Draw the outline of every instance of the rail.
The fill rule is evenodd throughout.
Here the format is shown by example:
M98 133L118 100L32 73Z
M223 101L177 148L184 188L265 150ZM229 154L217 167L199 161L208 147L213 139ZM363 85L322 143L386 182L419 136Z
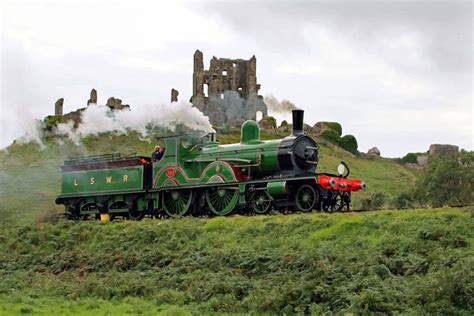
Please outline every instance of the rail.
M69 158L63 162L65 166L81 164L99 162L108 162L138 157L136 153L137 152L128 154L115 153L107 154L90 156L74 157Z

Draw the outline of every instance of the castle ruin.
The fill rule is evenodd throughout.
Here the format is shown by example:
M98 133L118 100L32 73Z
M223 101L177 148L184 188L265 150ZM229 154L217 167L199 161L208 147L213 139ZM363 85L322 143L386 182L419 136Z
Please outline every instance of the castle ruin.
M55 116L63 116L63 112L64 98L59 98L55 103Z
M219 58L213 57L210 62L210 66L208 70L204 70L203 55L201 51L197 50L194 54L193 93L190 102L197 108L210 118L210 122L215 126L229 124L240 124L246 120L250 119L257 120L257 112L261 112L261 118L267 116L267 107L264 102L262 96L258 95L260 84L257 84L256 71L256 57L252 56L249 60L237 59Z

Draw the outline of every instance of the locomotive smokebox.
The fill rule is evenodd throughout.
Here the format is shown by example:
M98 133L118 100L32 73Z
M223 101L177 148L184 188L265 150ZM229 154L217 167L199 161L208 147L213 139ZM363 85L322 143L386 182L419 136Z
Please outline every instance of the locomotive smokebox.
M300 109L297 109L292 111L293 121L293 131L292 135L295 136L296 136L300 135L304 133L303 129L304 111Z

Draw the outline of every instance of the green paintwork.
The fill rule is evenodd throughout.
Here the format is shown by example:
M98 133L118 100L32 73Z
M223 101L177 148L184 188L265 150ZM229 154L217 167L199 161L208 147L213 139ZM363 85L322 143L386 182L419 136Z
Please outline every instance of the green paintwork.
M268 182L267 185L267 191L271 196L276 197L282 196L287 194L288 193L287 186L287 181L276 181L274 182Z
M114 193L122 191L139 191L143 189L143 166L130 167L109 169L103 169L82 171L62 172L61 187L62 196L68 196L81 195L93 193Z
M153 164L153 176L154 182L153 187L157 188L184 185L192 185L221 182L225 183L234 182L240 182L237 177L232 167L237 168L250 179L279 172L278 166L277 153L281 140L273 140L236 144L224 145L220 145L216 143L208 143L203 145L199 145L197 139L187 138L165 138L166 149L163 158L158 162ZM221 177L222 181L217 180Z
M249 121L244 122L241 128L241 142L242 144L246 144L259 143L260 141L260 129L258 123L252 120L247 120Z

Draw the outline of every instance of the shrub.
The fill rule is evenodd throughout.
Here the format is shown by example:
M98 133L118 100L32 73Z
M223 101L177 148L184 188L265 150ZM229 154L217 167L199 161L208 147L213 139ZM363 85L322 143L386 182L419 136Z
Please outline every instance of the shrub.
M406 209L413 208L414 206L414 199L411 193L403 192L394 197L392 201L392 207L396 209Z
M339 136L342 136L342 128L341 124L340 124L336 122L320 122L324 125L325 125L331 129L335 131L336 131Z
M335 130L329 129L330 130L325 130L321 135L321 137L337 145L339 145L340 140L340 136Z
M281 123L280 127L287 127L288 126L288 122L285 120L284 119Z
M50 116L45 117L44 121L44 130L48 131L49 132L53 131L53 130L57 125L60 122L61 118L60 116L48 115Z
M358 144L356 138L352 135L344 135L340 140L340 141L339 145L344 149L354 154L357 154L358 152Z
M444 205L458 206L463 205L469 205L474 203L474 152L461 151L460 153L454 156L446 157L434 157L430 162L423 175L418 180L416 184L415 199L422 204L430 204L434 207L440 207Z
M414 153L408 153L408 154L401 158L401 162L405 164L406 163L412 163L416 164L417 162L417 155Z
M385 202L385 194L381 192L375 192L369 197L361 200L361 208L364 210L377 210L382 208Z
M277 123L275 118L272 116L265 116L260 123L261 126L266 127L276 128L277 127Z

